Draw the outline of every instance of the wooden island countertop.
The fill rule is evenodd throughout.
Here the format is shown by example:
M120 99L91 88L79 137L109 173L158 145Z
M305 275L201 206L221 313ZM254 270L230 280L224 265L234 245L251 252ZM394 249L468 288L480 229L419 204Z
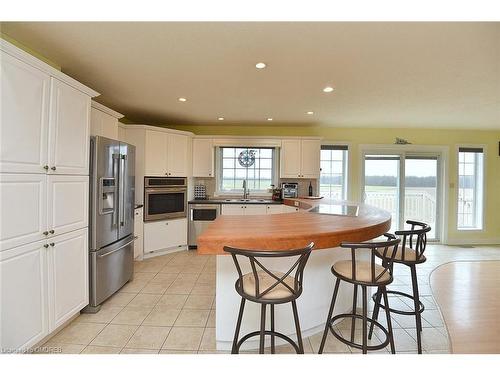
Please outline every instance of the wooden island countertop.
M346 201L336 201L323 198L319 200L297 199L285 199L284 204L300 208L298 212L266 215L222 215L212 222L202 234L197 239L197 253L202 254L228 254L223 251L223 246L230 246L247 249L273 250L302 248L311 242L315 243L315 249L323 249L337 247L344 241L364 241L375 238L389 230L391 225L391 216L389 212L365 204ZM357 216L330 215L326 214L309 212L309 210L319 205L326 205L337 206L341 204L359 207Z

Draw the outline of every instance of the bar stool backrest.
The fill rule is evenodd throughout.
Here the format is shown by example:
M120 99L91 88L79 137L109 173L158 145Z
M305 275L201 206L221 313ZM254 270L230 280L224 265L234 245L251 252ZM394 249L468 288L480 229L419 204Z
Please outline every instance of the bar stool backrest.
M237 286L242 292L243 286L243 274L241 266L237 256L241 256L249 262L255 281L255 299L260 299L273 289L280 284L285 287L293 294L295 299L302 293L303 273L306 264L315 243L310 243L307 247L299 249L287 250L269 251L241 249L225 246L224 251L230 253L235 264L239 277ZM297 258L291 267L283 275L274 273L277 272L270 270L258 259L263 258L293 258ZM276 280L272 285L262 290L259 285L259 277L258 272L264 272L272 278ZM293 287L287 284L284 280L289 276L294 277L294 283Z
M402 237L401 247L402 255L401 260L405 261L405 251L407 247L408 247L416 251L416 259L417 263L422 257L426 248L427 238L427 233L432 229L429 225L425 223L409 220L407 220L406 223L411 225L411 229L408 230L396 231L395 234Z
M352 266L351 273L351 279L360 283L361 284L366 283L366 281L358 280L356 276L359 271L358 268L358 264L356 260L356 253L358 249L370 249L370 257L369 261L370 265L370 280L369 284L374 284L381 283L380 280L384 275L389 274L392 278L391 269L392 263L397 253L397 248L401 240L394 235L389 233L385 233L384 236L389 240L385 241L353 243L344 242L339 245L343 248L351 248L351 262ZM376 260L381 258L380 252L383 256L384 261L381 266L383 268L376 267Z

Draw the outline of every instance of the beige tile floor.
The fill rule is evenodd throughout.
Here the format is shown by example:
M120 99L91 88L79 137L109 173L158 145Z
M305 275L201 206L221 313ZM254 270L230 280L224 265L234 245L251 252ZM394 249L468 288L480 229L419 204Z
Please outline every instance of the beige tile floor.
M82 314L42 346L49 352L74 353L226 353L215 351L215 256L198 256L195 251L184 251L145 260L134 264L134 279L103 304L101 311L96 314ZM431 294L429 276L433 269L439 265L453 260L484 259L500 259L500 246L486 246L468 248L455 246L429 245L426 253L428 261L418 267L419 289L426 308L423 314L423 348L426 353L450 353L447 331L439 310ZM392 315L396 349L398 353L416 353L414 317ZM405 291L411 291L408 270L403 266L395 266L395 280L390 288ZM349 348L329 334L324 353L360 353L357 349ZM305 353L317 353L322 333L304 339ZM350 336L350 321L343 321L336 328L344 338ZM390 297L390 306L408 308L410 301L396 297ZM284 346L277 348L277 353L291 353L291 347ZM376 329L372 342L378 343L382 338ZM356 340L360 342L361 326L357 323ZM382 349L379 353L387 353L387 349Z

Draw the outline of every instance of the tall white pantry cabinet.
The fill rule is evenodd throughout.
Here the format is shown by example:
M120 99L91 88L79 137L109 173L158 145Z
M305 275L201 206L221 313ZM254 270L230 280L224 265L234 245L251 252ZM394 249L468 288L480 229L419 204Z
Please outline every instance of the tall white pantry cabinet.
M1 121L0 138L0 345L3 352L25 350L37 344L76 314L88 304L88 201L89 177L89 132L91 100L97 93L0 38Z

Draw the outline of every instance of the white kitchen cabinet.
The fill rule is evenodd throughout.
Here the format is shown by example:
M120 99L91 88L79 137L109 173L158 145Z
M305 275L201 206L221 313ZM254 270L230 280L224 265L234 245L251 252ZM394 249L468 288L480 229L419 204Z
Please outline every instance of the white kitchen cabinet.
M280 154L280 178L319 178L320 170L320 150L321 144L319 139L283 139Z
M29 348L45 337L49 333L48 322L47 270L46 263L47 250L45 241L38 241L0 253L0 348L4 350L15 350Z
M46 238L48 234L47 223L47 186L46 182L47 176L44 174L0 174L0 204L1 208L0 213L0 250L4 250Z
M147 176L187 177L189 173L189 162L191 159L188 154L189 148L189 137L181 134L173 134L157 131L146 130L145 145L145 172Z
M144 228L143 219L143 207L135 208L134 219L134 236L137 237L134 243L134 259L141 259L143 255Z
M266 215L267 211L267 205L263 204L246 204L244 209L245 215Z
M214 152L213 141L212 139L198 138L193 138L193 154L192 158L193 160L192 173L193 177L214 177Z
M108 108L92 100L91 106L90 129L90 136L101 136L106 137L111 139L120 140L119 133L118 123L118 119L123 117L123 115Z
M48 214L47 227L49 232L49 236L57 235L83 228L88 226L88 217L89 205L88 201L89 187L89 176L50 175L48 178Z
M50 76L45 73L18 59L2 52L0 67L1 71L0 90L1 109L0 172L45 173L44 167L47 163L48 108L50 84Z
M282 205L282 209L283 213L298 212L300 208L291 206L286 205Z
M222 215L265 215L267 212L267 204L247 204L241 203L243 204L222 204Z
M283 178L301 178L301 143L300 139L283 139L282 142L282 146L280 152L280 162L281 166L280 171L280 176Z
M51 93L49 123L49 155L48 159L49 173L64 174L72 174L89 175L89 143L90 121L90 104L91 100L89 96L67 84L54 78L51 78Z
M145 176L168 176L167 165L167 133L156 131L151 131L147 130L145 138Z
M221 213L223 215L243 215L245 214L244 207L246 207L242 204L222 204L222 208Z
M320 154L321 144L320 140L304 139L301 142L301 172L302 178L316 179L319 178L320 172Z
M186 135L172 134L168 134L167 141L167 172L169 177L187 177L189 173L189 163L191 159L188 154L189 146L189 139Z
M266 208L266 213L269 214L278 214L283 213L282 205L280 204L275 204L273 205L267 205Z
M148 222L144 222L144 253L146 254L154 251L174 249L184 247L187 245L187 218L182 218L180 219L167 220Z
M55 237L47 241L49 243L47 261L48 265L49 327L50 331L54 330L64 323L89 303L88 257L88 233L87 228Z

